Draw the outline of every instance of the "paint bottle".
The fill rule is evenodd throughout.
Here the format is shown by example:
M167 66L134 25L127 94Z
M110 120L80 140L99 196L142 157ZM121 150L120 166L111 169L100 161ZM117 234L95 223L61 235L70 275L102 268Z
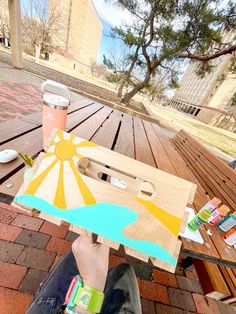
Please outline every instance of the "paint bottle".
M221 221L218 226L222 231L226 232L228 231L235 226L236 226L236 212L235 212L231 214L230 214Z
M234 227L234 228L228 231L224 236L224 240L228 245L232 246L236 244L236 227Z
M230 210L226 205L222 205L220 208L216 208L211 214L211 216L208 221L209 224L214 226L218 224L223 217L227 216L227 215L230 211Z
M211 211L212 212L220 205L221 201L219 198L215 197L214 198L204 205L200 210L201 211L205 209L207 209Z
M188 226L189 230L194 232L195 231L199 229L203 224L207 222L211 215L211 213L209 209L205 209L201 211L188 223Z

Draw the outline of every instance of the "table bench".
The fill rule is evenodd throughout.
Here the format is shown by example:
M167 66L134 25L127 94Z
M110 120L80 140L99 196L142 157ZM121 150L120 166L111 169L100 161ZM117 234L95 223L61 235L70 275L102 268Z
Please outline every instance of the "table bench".
M209 196L211 199L215 196L221 199L223 203L227 205L232 211L236 209L236 172L225 163L209 151L195 139L183 130L182 130L171 140L179 154L180 154L189 168L197 179L199 183ZM194 263L199 277L202 283L203 289L206 295L218 299L222 299L229 303L236 301L236 270L222 266L218 266L208 262L196 260ZM224 242L222 238L220 242Z
M177 150L183 158L188 166L191 170L211 199L215 196L219 197L223 201L221 202L225 204L231 208L236 208L236 172L225 163L207 149L195 139L182 129L172 140Z

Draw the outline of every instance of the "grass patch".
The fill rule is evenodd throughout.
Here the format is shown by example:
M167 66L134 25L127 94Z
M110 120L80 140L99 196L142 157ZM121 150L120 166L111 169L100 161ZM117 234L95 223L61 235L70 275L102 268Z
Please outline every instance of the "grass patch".
M166 125L178 131L181 129L183 129L191 135L196 138L201 142L208 145L215 147L228 154L236 158L236 136L234 133L221 129L215 127L201 122L191 117L186 116L182 113L178 112L173 109L161 107L153 106L148 106L149 111L150 111Z

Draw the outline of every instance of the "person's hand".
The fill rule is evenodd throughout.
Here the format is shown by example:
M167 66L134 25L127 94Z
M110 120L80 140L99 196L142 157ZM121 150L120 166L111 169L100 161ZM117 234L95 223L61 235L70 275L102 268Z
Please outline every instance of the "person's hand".
M109 255L109 247L102 244L92 242L92 237L85 236L81 236L75 240L72 245L72 251L75 257L78 268L84 284L89 286L95 288L100 291L103 291L105 286L108 269Z

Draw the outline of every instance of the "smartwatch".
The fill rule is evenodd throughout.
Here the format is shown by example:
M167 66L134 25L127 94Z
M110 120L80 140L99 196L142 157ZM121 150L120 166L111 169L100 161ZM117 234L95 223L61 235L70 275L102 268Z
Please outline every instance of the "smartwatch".
M100 313L104 298L104 293L96 289L86 285L83 285L82 279L78 275L73 278L66 295L65 302L69 311L73 312L75 306L77 305L82 308L90 312L95 313ZM77 313L76 310L75 313Z

